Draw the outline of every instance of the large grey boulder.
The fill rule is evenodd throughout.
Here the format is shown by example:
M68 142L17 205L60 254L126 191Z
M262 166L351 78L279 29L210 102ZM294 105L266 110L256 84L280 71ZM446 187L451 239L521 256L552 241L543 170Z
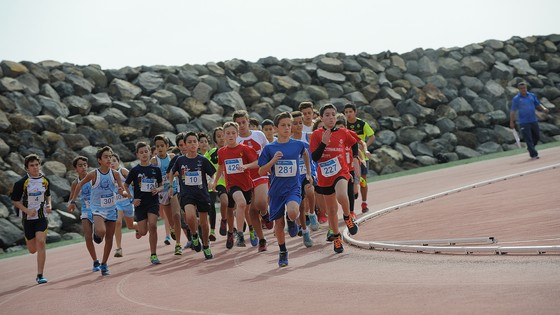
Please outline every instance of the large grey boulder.
M127 100L131 100L135 99L140 96L142 92L141 88L127 81L126 81L117 78L112 80L109 86L109 91L112 97L122 100L126 101Z
M462 146L457 146L455 150L455 151L460 159L467 159L481 156L481 153L478 152L470 148Z
M0 218L0 247L4 249L11 246L16 245L24 240L24 235L23 231L16 227L11 222L4 218Z
M67 82L71 84L74 91L75 95L80 96L86 95L91 93L94 87L94 86L91 82L84 78L80 76L72 74L68 74L65 78Z
M232 111L239 110L247 110L246 106L242 98L238 92L232 91L230 92L220 93L215 95L212 99L213 101L222 106L227 107Z
M340 84L345 82L346 81L346 77L344 74L338 73L329 72L322 69L318 69L317 72L317 77L322 84L329 83L335 83Z
M146 72L139 74L137 78L132 83L141 88L143 92L147 94L151 94L162 88L164 81L160 74L153 72Z
M509 61L509 65L511 65L515 70L515 74L519 76L529 75L529 74L533 75L537 75L537 71L530 66L527 60L518 58L519 59L514 59Z

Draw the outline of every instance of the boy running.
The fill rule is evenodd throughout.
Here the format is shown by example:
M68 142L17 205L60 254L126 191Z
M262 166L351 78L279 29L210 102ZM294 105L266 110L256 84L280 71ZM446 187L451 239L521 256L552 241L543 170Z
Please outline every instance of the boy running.
M150 147L144 142L138 142L136 145L136 155L140 163L131 169L125 182L125 187L128 192L131 184L134 186L134 197L133 204L135 207L135 216L138 230L137 234L144 237L149 231L150 260L152 264L160 264L156 251L157 241L157 222L159 214L159 201L158 194L162 192L164 188L161 172L159 168L150 164Z
M136 230L136 222L134 222L134 208L131 199L121 197L118 193L116 196L116 206L118 213L118 217L116 222L115 231L115 235L116 247L114 257L123 257L122 248L122 225L123 215L125 220L126 225L129 230ZM121 167L121 163L120 158L118 154L114 153L111 162L111 168L119 173L121 177L123 184L129 172L125 167Z
M248 218L246 218L249 225L250 244L254 246L259 245L258 252L265 251L267 246L264 236L261 223L261 218L268 229L272 229L273 223L269 218L269 214L267 209L268 189L268 176L261 176L256 168L249 171L253 181L254 190L253 199L248 209ZM244 144L252 148L257 152L257 157L268 142L267 138L261 131L249 129L249 116L246 110L238 110L233 113L233 121L237 123L239 127L239 135L236 142Z
M90 182L92 186L90 203L94 221L95 234L99 236L101 239L105 238L105 243L102 261L100 266L101 274L105 276L110 274L107 263L110 254L112 249L113 239L117 217L117 212L115 202L115 192L119 193L126 198L129 196L123 187L120 174L111 169L111 159L113 155L113 151L109 146L105 146L97 151L96 156L99 166L99 168L88 173L75 187L72 195L76 197L84 185ZM75 207L75 199L70 199L69 211L73 211Z
M178 176L178 180L180 187L180 206L185 212L187 224L193 233L192 238L193 249L197 252L203 251L205 258L209 259L213 258L209 245L209 230L208 213L213 206L210 201L210 197L208 189L207 178L213 176L216 170L209 160L197 153L199 146L197 133L189 132L185 136L184 141L187 147L186 154L178 157L173 166L171 172L172 176ZM197 212L199 213L202 232L202 242L198 234L199 226L197 216Z
M41 161L38 155L34 154L29 154L24 159L24 166L27 174L15 183L12 190L11 199L18 216L22 217L22 224L27 248L30 254L37 254L37 271L36 282L39 284L47 283L47 279L43 275L46 258L46 240L48 223L47 214L52 212L49 180L41 173Z
M91 183L89 182L83 186L80 192L81 210L81 216L80 216L82 224L86 247L93 261L92 271L95 272L100 271L100 264L97 258L95 247L93 241L94 237L97 241L101 241L96 235L92 237L93 231L93 217L90 206L91 188ZM71 188L71 194L68 200L74 200L78 197L73 195L75 186L87 175L88 163L88 158L84 156L77 156L72 162L78 176L72 183Z
M361 158L366 162L364 164L360 163L360 171L361 175L360 186L360 192L362 199L361 209L363 214L369 211L367 201L368 183L367 185L368 163L369 162L368 155L370 154L367 150L368 147L372 145L375 139L374 131L369 125L369 124L361 119L356 117L357 107L353 104L346 104L344 107L344 114L347 120L346 127L350 130L355 131L362 141L367 141L365 147L365 152L361 154Z
M320 116L325 126L314 131L311 137L310 146L313 160L317 162L318 166L318 183L317 192L323 195L324 201L328 216L329 225L334 234L334 251L337 253L343 253L343 247L338 227L338 202L342 207L344 220L352 236L358 232L358 227L350 216L348 195L347 194L347 187L350 176L346 159L346 146L352 147L352 157L357 161L358 149L357 141L352 137L347 129L341 129L335 128L337 110L335 106L331 104L326 104L320 110Z
M302 113L303 117L303 133L311 133L312 131L314 116L314 110L313 103L308 101L304 101L299 104L298 110Z
M263 151L258 160L260 175L265 175L270 173L271 182L270 193L269 192L270 202L269 207L271 220L275 220L275 233L280 249L278 263L280 267L284 267L288 265L288 252L286 247L284 229L285 223L284 219L285 211L287 212L288 226L290 235L295 236L297 233L297 225L295 221L300 214L299 208L301 201L301 186L299 160L302 155L307 170L305 175L307 180L311 180L309 156L303 142L298 140L290 139L292 128L292 117L289 112L284 112L277 115L273 121L278 131L278 140L264 147Z
M228 122L223 125L225 140L225 146L218 150L218 169L212 183L211 189L215 190L222 175L225 177L228 196L227 220L228 230L226 244L226 248L231 249L233 246L233 222L234 218L233 211L235 206L237 206L236 214L237 236L237 247L245 247L245 243L243 233L243 226L245 219L245 212L247 207L251 202L253 183L251 176L247 170L258 167L257 160L258 156L255 150L243 144L238 144L237 141L239 127L237 123L233 122Z
M215 192L213 190L213 195L219 199L220 203L220 213L221 217L219 231L220 235L225 236L227 235L227 217L226 215L228 199L226 188L225 178L223 177L218 181ZM216 127L213 131L212 137L216 147L211 149L203 155L212 163L212 164L216 170L218 167L218 150L224 146L224 136L223 127ZM213 241L211 237L213 234L211 229L211 233L209 239ZM215 203L215 199L213 201L211 192L211 202Z

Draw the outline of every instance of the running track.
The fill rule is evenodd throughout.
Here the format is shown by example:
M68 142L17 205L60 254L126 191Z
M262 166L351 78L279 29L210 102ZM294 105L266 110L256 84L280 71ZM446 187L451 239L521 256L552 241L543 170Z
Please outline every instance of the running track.
M485 255L429 254L366 250L345 244L345 253L335 255L330 243L324 242L327 227L323 226L313 234L316 246L308 249L303 246L301 238L288 238L289 266L281 269L277 266L278 247L271 232L267 231L269 251L260 254L253 247L226 249L223 236L213 246L214 259L205 261L202 253L187 251L181 256L173 256L171 246L163 246L161 226L158 252L162 265L150 266L147 239L136 240L133 233L123 234L124 258L109 258L110 276L104 277L90 271L91 262L83 243L48 250L45 276L49 279L49 284L35 285L35 256L27 255L0 260L0 307L2 314L48 313L55 314L153 314L157 313L218 314L299 313L318 314L560 314L560 254L528 255ZM493 236L505 244L536 245L560 245L560 169L556 168L435 199L421 204L397 210L361 225L357 240L396 240L483 236ZM560 163L560 147L542 150L540 160L530 161L525 153L519 155L373 183L370 187L369 198L372 211L473 183Z

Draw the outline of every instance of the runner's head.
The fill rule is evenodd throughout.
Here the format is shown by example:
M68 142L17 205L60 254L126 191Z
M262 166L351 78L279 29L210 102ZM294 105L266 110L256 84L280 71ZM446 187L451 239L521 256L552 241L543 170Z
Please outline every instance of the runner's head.
M250 132L249 125L249 116L247 111L243 110L238 110L233 113L232 117L234 122L238 124L238 134L242 136L248 136Z
M239 125L235 122L226 122L223 126L224 132L225 144L229 146L234 146L237 144L236 140L239 133Z
M145 142L141 141L141 142L136 143L136 155L138 159L141 163L145 163L149 162L151 155L151 151L149 145Z

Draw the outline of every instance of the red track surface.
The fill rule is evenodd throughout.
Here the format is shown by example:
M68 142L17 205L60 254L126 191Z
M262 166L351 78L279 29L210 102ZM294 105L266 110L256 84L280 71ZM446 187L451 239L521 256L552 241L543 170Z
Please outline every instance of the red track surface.
M287 245L290 252L290 266L280 269L277 264L278 248L273 236L268 230L269 252L257 253L254 247L225 249L224 237L213 244L214 259L205 261L202 253L187 251L181 256L173 256L171 246L161 245L158 249L162 265L150 266L147 238L136 240L133 233L123 234L124 258L109 258L110 276L104 277L90 271L91 262L83 243L48 250L45 275L49 280L48 284L36 285L34 279L36 271L35 258L29 255L0 260L0 309L2 314L50 313L55 314L129 314L179 313L208 314L306 313L323 314L558 314L560 309L560 256L556 254L532 255L443 255L364 250L346 245L344 254L334 255L331 244L324 241L326 229L323 225L320 230L312 233L316 246L306 249L300 237L288 238ZM557 168L461 192L398 210L362 224L355 238L361 240L399 240L486 236L495 236L499 243L511 245L560 245L560 170ZM530 161L525 154L373 183L370 187L369 200L372 211L473 183L560 163L560 147L541 151L541 160ZM163 231L160 226L160 245Z

